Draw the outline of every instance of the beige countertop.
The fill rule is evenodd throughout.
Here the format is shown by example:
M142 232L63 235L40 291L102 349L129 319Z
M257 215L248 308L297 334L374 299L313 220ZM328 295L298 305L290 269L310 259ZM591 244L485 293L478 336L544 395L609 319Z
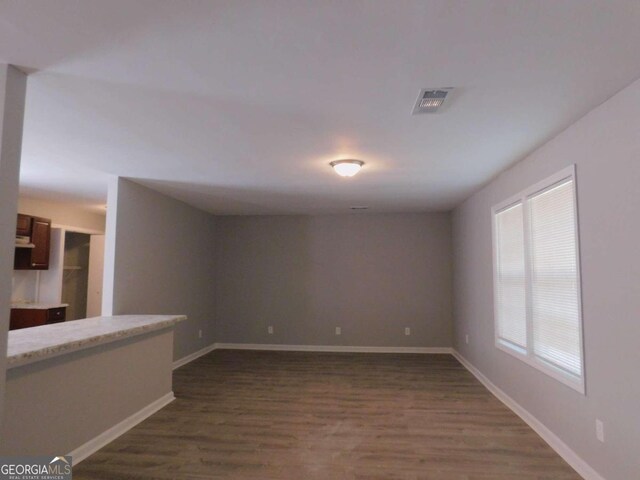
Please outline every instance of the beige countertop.
M153 331L171 327L188 317L181 315L123 315L108 317L97 317L9 331L8 336L7 369L10 369L61 355Z
M69 306L69 304L63 303L54 303L48 302L44 303L36 302L11 302L11 309L34 309L45 310L57 308L61 308Z

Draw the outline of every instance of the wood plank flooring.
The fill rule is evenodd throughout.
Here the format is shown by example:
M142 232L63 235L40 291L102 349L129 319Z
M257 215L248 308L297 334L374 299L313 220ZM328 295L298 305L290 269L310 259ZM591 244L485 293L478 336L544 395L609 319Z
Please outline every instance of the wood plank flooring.
M413 355L227 351L215 351L173 372L177 400L74 468L74 479L133 479L241 479L262 480L275 479L486 480L581 479L541 438L483 387L450 355Z

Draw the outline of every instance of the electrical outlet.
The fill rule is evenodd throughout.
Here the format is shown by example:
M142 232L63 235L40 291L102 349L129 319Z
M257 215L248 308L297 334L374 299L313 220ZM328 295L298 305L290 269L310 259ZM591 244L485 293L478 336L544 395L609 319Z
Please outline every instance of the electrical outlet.
M201 338L202 338L202 332L201 328L198 332L198 337Z
M273 326L268 326L268 334L271 335L274 333L274 329Z
M341 335L341 327L335 327L335 334L337 335Z
M602 421L598 419L597 418L595 422L596 424L596 436L597 438L600 442L604 442L604 426Z
M465 343L468 344L469 344L469 336L467 333L465 336Z
M408 336L411 334L411 329L409 327L405 327L405 335Z

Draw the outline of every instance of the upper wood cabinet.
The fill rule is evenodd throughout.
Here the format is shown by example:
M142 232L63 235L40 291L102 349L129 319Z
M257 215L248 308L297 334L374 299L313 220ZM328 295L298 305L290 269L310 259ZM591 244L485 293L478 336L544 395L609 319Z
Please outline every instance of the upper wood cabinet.
M21 236L31 236L31 225L33 217L22 214L18 214L17 220L16 235Z
M31 241L35 246L31 253L31 269L49 269L50 244L51 226L51 221L49 220L38 218L34 218L32 228Z
M29 236L34 248L15 248L14 269L19 270L45 270L49 268L51 225L51 220L37 217L31 217L19 214L17 224L16 235L20 235ZM28 231L26 225L29 224Z

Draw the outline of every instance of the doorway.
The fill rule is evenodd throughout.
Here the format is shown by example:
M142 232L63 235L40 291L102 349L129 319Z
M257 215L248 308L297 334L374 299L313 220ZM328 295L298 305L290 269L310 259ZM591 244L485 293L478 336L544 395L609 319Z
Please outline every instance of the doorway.
M66 304L66 320L75 320L100 316L102 307L102 283L104 260L104 234L73 230L69 227L53 227L51 233L51 244L50 269L39 272L37 289L38 293L37 297L39 301Z
M67 320L74 320L86 318L87 314L87 296L89 269L90 241L92 237L88 234L66 231L64 243L62 295L62 302L68 304L66 315Z

